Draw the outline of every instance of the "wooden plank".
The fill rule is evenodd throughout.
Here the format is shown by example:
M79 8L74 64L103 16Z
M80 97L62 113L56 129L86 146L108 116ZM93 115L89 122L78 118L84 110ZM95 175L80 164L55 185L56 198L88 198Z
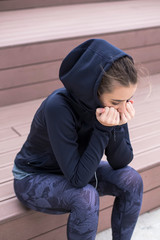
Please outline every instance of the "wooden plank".
M139 172L143 171L147 169L150 169L152 167L159 166L160 162L159 155L160 157L160 148L156 148L156 149L153 148L152 150L140 153L136 155L135 155L133 160L130 164L133 168L138 169Z
M13 162L16 155L18 151L16 150L2 154L0 154L0 168L1 168L5 167L9 165L13 165Z
M7 153L7 152L16 150L18 151L26 139L26 136L20 136L22 137L17 137L9 139L6 141L1 142L1 147L0 154Z
M39 43L28 45L17 46L8 48L0 48L0 63L1 69L11 68L15 67L28 65L48 62L60 59L62 59L72 48L81 43L81 39L77 40L78 41L72 40L61 41L55 42Z
M23 10L18 12L13 11L8 14L6 12L2 12L0 18L0 22L4 22L1 28L1 36L0 45L4 47L13 45L30 43L31 42L36 42L54 40L65 38L85 36L97 34L102 34L109 32L124 31L159 26L160 22L159 12L160 4L158 0L154 0L151 2L138 1L125 1L108 3L104 2L94 4L83 4L39 9ZM121 12L121 18L119 18L119 12ZM83 19L81 13L81 12L83 12ZM30 18L27 18L29 14ZM25 25L25 31L23 30Z
M138 141L132 141L132 145L134 150L135 157L138 154L143 153L143 152L158 148L160 148L160 132L154 135L148 136L145 137L145 138L137 140Z
M28 67L19 68L1 71L2 77L2 82L0 100L0 106L21 102L29 100L47 96L51 93L51 89L54 90L60 87L62 87L62 83L58 80L51 79L49 78L48 80L49 75L52 76L52 69L51 64L49 65L50 71L47 67L45 71L44 70L43 72L44 68L39 71L39 66L37 69L37 66L33 66L33 70L32 72L32 67ZM56 70L54 71L57 76L58 74L58 65L55 65ZM13 80L12 76L14 75L16 80ZM47 65L42 63L43 67ZM146 56L151 56L151 53ZM30 68L30 71L26 71L29 69L27 68ZM17 74L19 74L20 71L20 75L15 75ZM53 73L53 78L55 77ZM14 74L15 71L17 73L15 74ZM8 95L7 99L6 95ZM158 52L158 50L155 51ZM20 80L23 79L23 81ZM145 51L146 53L146 48ZM147 92L146 95L147 97Z
M142 99L136 97L133 98L134 103L133 107L134 106L136 113L135 118L140 117L147 113L152 115L154 113L158 112L157 114L159 114L159 110L160 111L158 107L157 109L157 105L160 98L159 93L158 95L159 90L158 88L158 91L153 91L149 97L150 98L144 99L142 98L146 98L142 96L141 97ZM153 116L154 118L154 115Z
M2 141L15 137L19 136L18 135L12 128L3 128L5 129L0 129L0 141Z
M47 62L64 58L72 49L81 43L89 38L102 38L110 42L120 48L124 50L144 46L158 44L160 41L160 27L153 27L155 28L139 29L141 30L136 29L131 31L131 30L123 32L119 31L115 33L108 33L100 35L96 34L89 36L87 33L87 37L80 37L79 39L71 38L63 40L63 39L56 41L46 42L17 46L6 48L0 48L0 69L3 69L13 67L22 66L30 64L41 63ZM154 34L154 38L152 37Z
M144 192L150 191L155 188L160 187L160 173L159 175L160 169L160 162L159 160L159 165L156 166L147 170L145 170L142 172L140 174L143 180L144 186Z
M13 165L10 165L3 168L0 168L0 184L10 181L14 178L13 177L12 171Z
M149 62L153 61L160 60L159 57L158 53L160 52L160 44L156 44L158 45L147 46L135 49L131 49L127 50L127 53L131 55L135 60L136 63L142 63Z
M0 207L1 214L0 215L0 224L2 224L6 223L6 222L16 218L18 217L16 216L20 217L30 215L32 215L34 212L29 209L25 207L15 198L11 199L10 199L3 202L1 202Z
M131 126L137 127L150 123L154 123L155 121L159 121L160 119L160 112L156 111L158 112L154 112L154 117L153 119L153 115L148 114L147 112L140 115L141 114L137 115L136 116L136 117L131 120L133 121L130 121L130 126L133 127Z
M139 127L135 127L137 128L133 127L133 128L129 130L131 142L134 141L138 140L138 139L153 135L154 135L158 132L160 132L159 125L160 127L160 119L159 121L151 123L147 123L149 124L143 126L143 125Z
M160 206L160 187L158 187L154 189L151 191L147 191L149 192L144 193L143 197L142 208L140 214L144 213L145 212L149 211Z
M68 216L68 214L58 215L53 215L35 212L34 213L26 215L26 216L19 218L14 221L10 221L0 225L0 233L1 239L5 240L10 239L11 236L13 236L13 240L15 239L18 240L26 240L49 231L50 231L66 224ZM19 231L19 229L23 229L23 231Z
M15 195L13 187L13 181L10 181L3 184L0 184L0 205L1 203L1 202L12 198L16 196Z
M160 64L160 62L158 59L157 61L153 60L155 61L143 63L144 67L147 69L148 69L150 75L159 73L160 72L159 68Z
M17 126L15 125L30 123L37 109L40 105L44 99L37 99L39 100L30 101L23 103L16 104L3 107L0 108L0 129L7 128L11 126ZM6 120L7 118L7 122Z
M58 74L61 61L57 61L55 62L51 62L42 64L38 64L29 66L22 66L17 68L13 68L5 70L1 70L0 73L1 76L0 89L3 90L17 87L17 93L21 92L20 91L19 87L25 86L27 85L31 85L35 83L45 82L52 81L58 79ZM159 65L160 61L155 61L153 62L147 63L147 68L149 67L156 69L156 65L158 69L153 72L157 72L158 74L159 70ZM151 56L151 53L150 55L149 52L147 56ZM152 54L154 54L153 52L152 50ZM145 64L143 64L144 66L145 68ZM144 54L141 55L144 56ZM146 48L145 51L146 53Z
M101 2L101 0L45 0L45 2L42 0L2 0L4 1L0 1L0 10L3 11L22 9L31 8L54 6L61 5L75 4L80 3L86 3Z
M14 128L16 131L17 132L22 136L28 135L29 133L30 128L31 124L32 123L27 123L25 124L21 125L23 124L16 126L14 126Z
M0 107L0 127L1 129L6 128L9 126L15 125L17 124L18 126L19 122L19 118L20 119L20 123L23 124L25 119L29 116L28 119L30 119L26 121L26 123L30 122L35 112L40 105L44 99L37 99L33 101L30 101L22 103L11 105L3 107ZM7 122L10 124L5 125L5 119L7 119ZM26 111L26 115L25 113Z
M135 117L142 115L147 112L148 113L152 113L158 111L159 113L159 108L157 108L157 104L160 99L160 97L158 93L159 93L160 89L157 87L159 89L153 91L153 89L149 97L147 97L147 95L149 91L148 88L146 94L144 95L139 96L139 97L140 98L136 97L133 98L134 103L133 107L134 106L136 113Z
M42 83L51 79L53 80L51 81L58 79L59 68L61 63L61 61L51 61L53 62L39 64L26 66L21 66L17 68L13 68L5 70L1 70L0 73L1 77L0 86L1 91L3 89L13 88L26 85L42 82ZM13 77L14 75L14 79Z
M16 67L17 68L12 68L0 71L1 79L0 85L0 89L4 89L13 88L20 86L22 86L28 84L32 84L34 83L47 81L51 79L54 80L58 79L59 70L61 62L62 61L52 61L52 62L33 65ZM156 64L158 65L160 61L159 59L156 63L156 59L156 54L158 59L159 58L158 53L160 49L160 45L156 45L156 46L142 48L135 50L129 50L133 56L132 51L134 51L134 54L136 54L144 57L144 53L148 52L147 57L149 57L149 63L147 62L148 66L152 64L156 69ZM142 59L138 60L138 57L135 57L136 60L141 62L141 63L146 61L146 59ZM146 66L143 63L144 67ZM149 51L150 49L151 53Z
M63 240L67 238L67 226L65 225L57 229L52 230L46 233L40 235L33 238L31 239L36 240L58 240L56 239L61 240Z
M14 103L25 102L23 101L33 100L38 98L42 98L47 96L53 92L55 90L61 87L62 87L62 83L58 80L50 80L45 82L29 85L23 86L18 88L18 92L16 88L6 89L8 90L1 91L0 100L0 106L9 105ZM8 96L6 99L6 95Z

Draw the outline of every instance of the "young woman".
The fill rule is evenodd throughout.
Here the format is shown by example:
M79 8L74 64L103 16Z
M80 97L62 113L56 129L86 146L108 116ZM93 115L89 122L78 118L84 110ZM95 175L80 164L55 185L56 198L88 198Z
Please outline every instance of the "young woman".
M130 240L141 208L143 189L143 184L140 175L132 168L127 165L133 160L133 154L128 131L127 122L134 117L135 111L131 99L136 90L137 84L137 75L132 58L122 51L104 40L98 39L90 39L72 50L63 61L60 70L60 79L64 85L64 88L54 91L41 105L34 117L28 137L21 150L16 156L14 168L13 167L15 193L20 201L28 207L37 211L53 214L70 213L67 225L67 239L72 240L94 240L96 235L99 211L99 196L110 195L115 196L111 222L112 224L112 234L114 240ZM101 161L104 152L108 161Z

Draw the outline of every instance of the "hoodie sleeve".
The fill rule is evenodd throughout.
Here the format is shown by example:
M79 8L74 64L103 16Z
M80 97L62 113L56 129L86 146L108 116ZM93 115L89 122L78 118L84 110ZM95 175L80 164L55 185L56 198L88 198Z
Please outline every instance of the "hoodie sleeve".
M78 187L82 187L88 184L97 168L104 152L104 150L108 144L111 128L106 128L106 132L96 127L94 129L88 145L85 150L81 157L78 150L78 144L77 142L78 138L75 124L74 115L69 107L64 103L56 102L52 104L47 103L45 107L45 119L50 143L52 147L53 152L58 163L64 175L70 182L73 186Z
M118 169L126 166L127 165L132 161L133 157L133 152L129 137L128 126L127 124L123 124L125 125L115 127L112 133L105 151L106 156L109 163L113 169Z

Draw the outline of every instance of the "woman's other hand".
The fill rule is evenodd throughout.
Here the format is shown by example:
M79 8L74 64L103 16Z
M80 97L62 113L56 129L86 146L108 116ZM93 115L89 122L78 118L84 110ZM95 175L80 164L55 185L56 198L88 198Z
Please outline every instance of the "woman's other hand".
M135 116L135 110L133 106L133 101L130 101L126 103L126 107L124 111L125 112L117 112L119 111L112 107L98 108L96 110L96 117L97 119L102 125L107 126L111 126L122 125L126 123L130 120Z
M114 126L119 125L120 120L120 116L118 111L115 108L111 107L107 107L103 108L97 108L96 111L96 117L97 119L102 125L107 126Z
M122 125L126 123L132 119L135 115L135 110L133 106L133 102L132 100L126 103L126 108L124 112L122 113L121 111L120 116L119 126L120 125Z

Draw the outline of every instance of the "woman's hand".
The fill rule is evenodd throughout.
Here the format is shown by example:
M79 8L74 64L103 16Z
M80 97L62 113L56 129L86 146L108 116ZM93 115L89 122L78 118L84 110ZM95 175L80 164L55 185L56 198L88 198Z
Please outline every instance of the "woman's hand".
M119 125L122 125L126 123L130 120L135 116L135 110L133 106L133 101L130 101L126 103L126 108L124 112L125 113L120 113L120 120Z
M120 120L120 116L118 111L115 108L111 107L107 107L103 108L97 108L96 111L96 117L97 119L102 125L107 126L114 126L119 125Z
M126 103L126 108L123 113L119 112L115 108L111 107L99 108L96 109L96 117L97 119L102 125L107 126L111 126L122 125L126 123L133 118L135 114L135 110L133 106L133 101L131 101Z

